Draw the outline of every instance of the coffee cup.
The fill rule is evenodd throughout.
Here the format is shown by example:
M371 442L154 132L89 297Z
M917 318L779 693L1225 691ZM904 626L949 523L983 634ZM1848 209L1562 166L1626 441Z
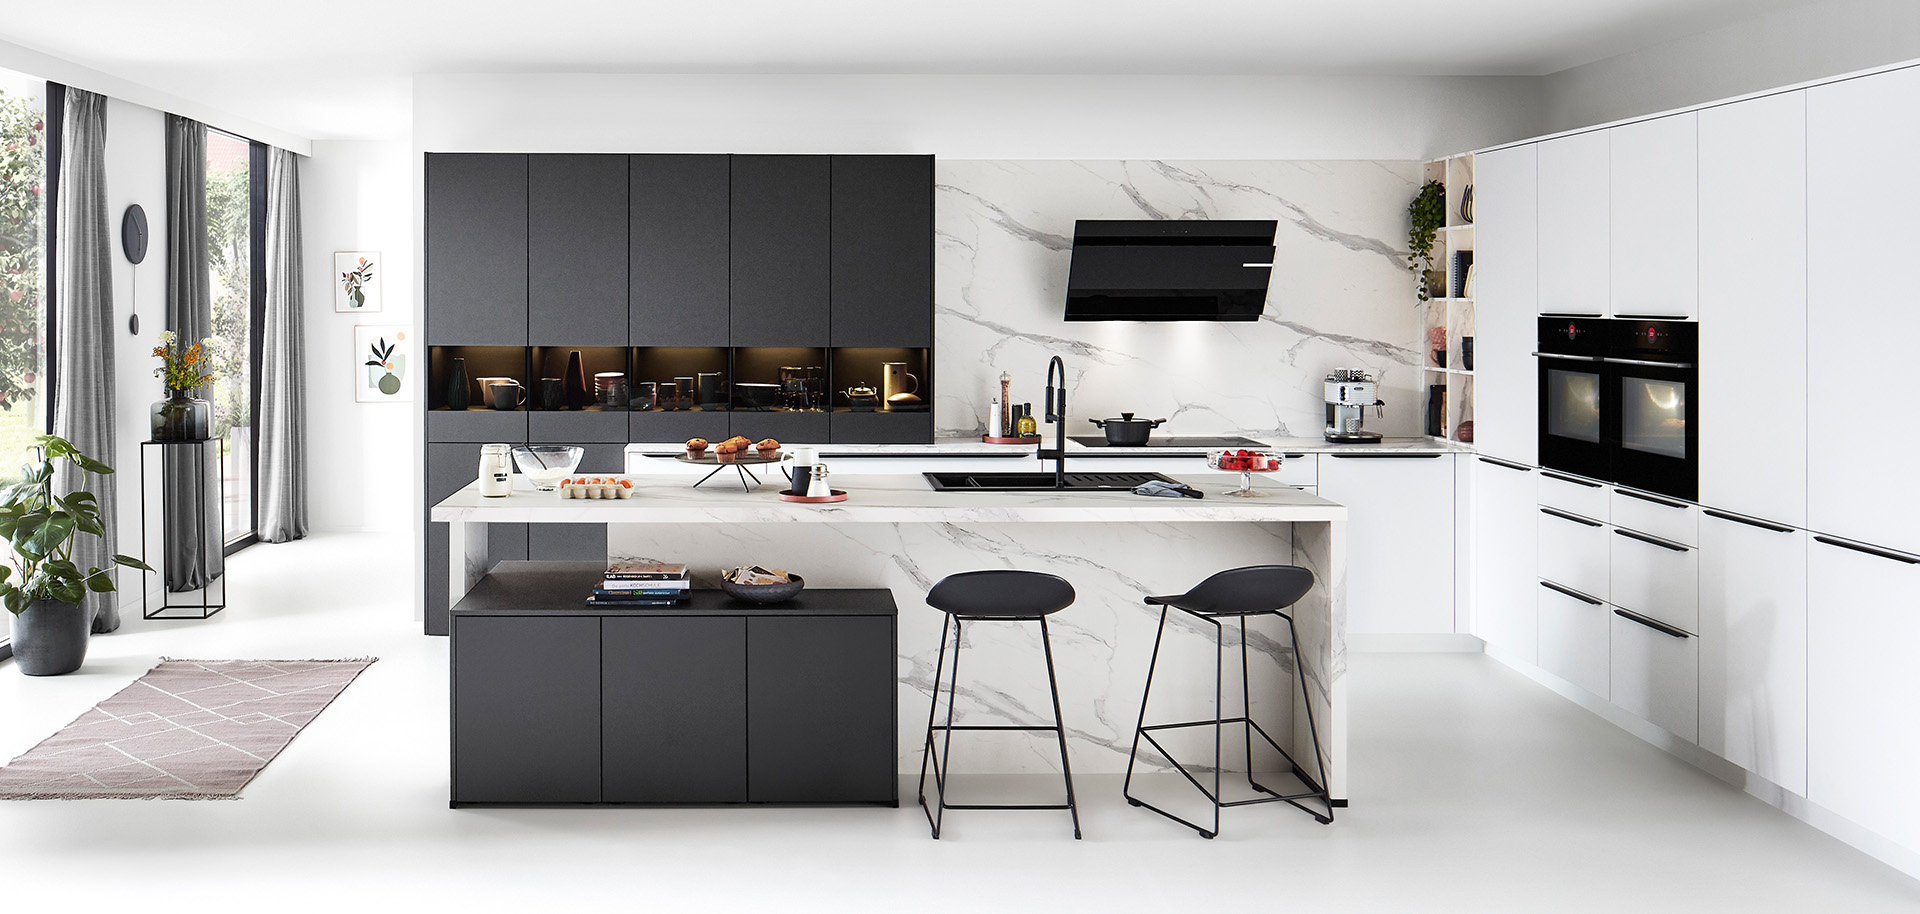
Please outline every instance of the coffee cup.
M789 450L787 457L783 462L782 470L790 480L789 494L796 496L806 496L813 470L813 466L819 462L817 449L810 447L796 447Z

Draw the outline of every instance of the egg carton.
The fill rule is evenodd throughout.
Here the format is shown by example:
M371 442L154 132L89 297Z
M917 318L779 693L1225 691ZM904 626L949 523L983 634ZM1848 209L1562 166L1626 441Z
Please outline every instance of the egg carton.
M630 480L624 477L610 476L608 477L593 477L563 479L558 489L561 498L596 499L631 499L635 491Z

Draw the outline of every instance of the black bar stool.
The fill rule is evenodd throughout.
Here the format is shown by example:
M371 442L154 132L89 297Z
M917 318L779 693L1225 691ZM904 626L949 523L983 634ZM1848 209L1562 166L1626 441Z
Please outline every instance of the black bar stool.
M954 574L939 581L928 593L927 604L946 613L930 706L918 800L927 815L933 838L939 839L944 809L1066 809L1072 817L1075 840L1081 837L1061 717L1058 691L1046 617L1074 603L1076 593L1066 580L1051 574L1012 570L990 570ZM953 721L963 621L1039 621L1055 718L1053 726L997 725L955 725ZM1058 741L1066 791L1066 803L1050 805L1018 804L951 804L945 801L946 778L950 759L951 734L956 730L1054 732ZM947 687L948 705L945 724L935 725L949 627L953 634L954 662ZM930 759L934 770L937 801L933 810L925 802L925 782ZM934 732L941 732L941 744L936 754Z
M1283 801L1306 811L1323 825L1333 821L1333 807L1326 786L1326 774L1309 701L1305 703L1318 780L1313 779L1251 716L1247 675L1246 618L1257 615L1276 615L1286 621L1294 651L1295 675L1304 698L1307 687L1293 619L1284 611L1307 593L1315 580L1311 571L1293 565L1263 565L1232 569L1212 575L1183 595L1146 597L1146 604L1163 606L1123 789L1129 805L1144 807L1195 829L1201 836L1212 840L1219 832L1220 808ZM1178 609L1215 626L1216 653L1215 717L1207 720L1145 725L1146 707L1169 609ZM1213 826L1210 830L1131 796L1130 787L1134 763L1142 737L1167 758L1181 775L1213 804ZM1210 791L1152 735L1154 731L1209 726L1214 729L1213 786ZM1268 796L1225 802L1221 801L1221 742L1224 725L1242 723L1247 744L1247 780L1252 788ZM1222 719L1223 618L1240 619L1243 716ZM1252 749L1255 732L1277 751L1308 790L1284 795L1259 783L1253 775ZM1325 815L1299 801L1314 798L1326 807Z

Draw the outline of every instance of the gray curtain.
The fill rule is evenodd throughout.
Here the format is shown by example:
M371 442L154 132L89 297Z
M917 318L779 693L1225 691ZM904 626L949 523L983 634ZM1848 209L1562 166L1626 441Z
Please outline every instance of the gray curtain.
M109 227L105 158L107 97L70 87L65 91L64 134L59 167L60 193L56 218L58 262L55 326L57 343L53 425L54 433L71 441L81 452L112 465L121 462L115 451L114 323L111 269L115 243ZM77 538L72 559L82 567L109 568L116 545L115 475L90 476L69 465L62 467L55 480L56 491L64 495L84 486L97 496L106 536ZM92 632L111 632L120 626L117 595L89 593L83 603L92 614Z
M210 336L212 322L206 201L206 126L198 122L170 114L166 117L166 168L168 236L166 326L178 335L182 348ZM220 534L219 467L212 444L200 450L179 446L164 448L163 476L164 571L167 589L175 592L202 588L222 573L224 541Z
M308 511L306 466L304 345L300 210L297 155L274 147L269 150L266 226L266 302L261 334L259 452L259 538L264 542L283 542L302 538L307 535Z

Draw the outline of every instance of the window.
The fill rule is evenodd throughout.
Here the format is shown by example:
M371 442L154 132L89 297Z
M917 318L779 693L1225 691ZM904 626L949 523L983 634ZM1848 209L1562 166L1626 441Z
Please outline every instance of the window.
M0 482L16 480L32 439L48 430L46 367L46 330L48 324L45 265L46 210L43 204L46 190L45 82L0 69Z
M254 324L253 254L257 229L253 215L252 144L247 140L209 128L206 145L206 179L212 331L211 362L217 377L207 393L213 410L214 434L221 439L224 458L224 523L228 545L243 544L254 536L253 336Z

